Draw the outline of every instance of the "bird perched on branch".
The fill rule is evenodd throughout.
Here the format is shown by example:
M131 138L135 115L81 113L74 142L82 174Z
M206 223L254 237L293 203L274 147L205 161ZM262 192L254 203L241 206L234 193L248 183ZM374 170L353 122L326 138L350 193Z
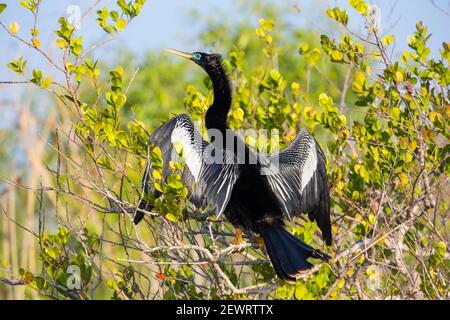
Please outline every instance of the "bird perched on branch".
M296 282L296 276L313 266L307 259L311 257L326 260L331 257L308 245L285 230L283 221L301 213L308 214L310 219L316 221L328 246L332 244L329 195L324 154L319 145L306 129L302 129L287 148L270 156L259 154L249 148L242 139L227 126L227 117L232 101L232 93L228 77L223 67L220 55L199 52L189 53L167 49L172 53L195 62L207 72L213 84L214 101L205 114L205 122L210 142L203 139L188 116L184 114L174 117L155 130L150 139L150 144L160 148L163 160L163 179L172 173L168 163L176 158L174 143L180 143L183 149L185 165L181 177L189 192L189 200L198 207L212 206L219 215L223 214L236 227L236 236L234 243L242 242L242 230L255 232L261 236L270 259L278 276L288 282ZM161 194L149 185L148 177L152 169L149 161L141 184L145 192L152 192L157 197ZM136 224L142 220L144 213L139 210L133 219ZM148 210L153 208L142 199L138 207Z

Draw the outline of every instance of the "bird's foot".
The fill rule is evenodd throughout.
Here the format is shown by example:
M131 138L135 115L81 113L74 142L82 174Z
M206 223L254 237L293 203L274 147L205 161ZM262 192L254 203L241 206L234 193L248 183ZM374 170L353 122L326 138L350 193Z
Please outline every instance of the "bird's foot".
M244 243L242 229L239 227L238 226L235 230L235 237L230 243L237 247L231 252L241 252L243 251L245 242Z
M242 229L239 227L238 226L235 230L235 237L230 243L234 245L238 245L242 243L243 241L242 233Z
M266 246L265 245L263 238L260 236L256 236L255 238L254 236L254 240L259 244L260 249L262 249Z

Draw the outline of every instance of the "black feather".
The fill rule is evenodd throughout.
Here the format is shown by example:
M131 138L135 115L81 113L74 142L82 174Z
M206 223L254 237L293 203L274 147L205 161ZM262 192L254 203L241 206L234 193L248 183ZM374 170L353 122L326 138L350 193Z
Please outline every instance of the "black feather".
M219 214L223 212L227 219L234 225L261 234L266 244L267 251L278 276L288 282L296 282L295 276L311 267L311 263L306 259L313 257L328 261L329 256L304 243L283 229L283 219L306 212L311 219L316 221L327 244L331 245L330 203L325 162L325 157L319 145L305 128L301 130L295 139L286 149L269 157L258 154L249 149L245 144L227 125L227 117L232 103L231 85L220 55L199 53L201 58L193 60L204 69L210 77L214 91L214 101L205 114L206 129L214 129L221 133L222 141L210 135L210 143L206 142L200 135L187 115L176 116L164 124L153 133L150 139L150 145L160 146L163 157L163 179L171 173L169 162L174 160L174 148L171 138L174 131L184 139L183 149L188 148L196 160L190 160L190 168L186 164L181 178L189 191L189 198L198 208L204 208L208 205L214 207ZM152 169L150 160L142 184L143 191L150 192L157 198L158 194L147 182ZM222 157L223 163L205 161L211 159L205 149L212 146L213 153ZM143 200L138 204L141 209L152 209L150 205ZM134 220L137 224L143 217L143 212L138 212ZM227 146L228 139L237 142L237 146ZM245 152L244 159L238 151L242 145Z
M198 208L205 208L209 204L216 208L217 212L223 212L230 197L232 188L238 175L238 167L234 159L234 154L228 155L224 154L222 163L214 163L208 157L210 156L205 150L209 145L201 136L190 119L185 113L172 118L156 130L151 136L149 140L149 144L154 147L159 147L161 150L163 165L162 176L164 180L173 172L169 165L170 161L174 161L179 160L172 141L172 134L175 129L179 129L189 137L188 145L183 145L184 152L194 154L201 162L197 164L200 170L197 182L188 165L185 164L184 169L181 175L181 179L188 190L188 199ZM152 173L152 164L149 158L142 181L142 188L145 193L152 192L155 199L162 194L149 184L149 178ZM145 200L141 200L138 206L142 209L151 208ZM136 224L143 219L143 212L138 212L134 220Z
M316 221L324 239L327 245L331 245L332 241L330 217L330 206L327 175L326 172L325 157L319 145L309 133L304 129L302 129L292 143L286 148L280 152L272 155L269 159L268 176L268 180L272 188L277 195L284 210L285 215L290 216L302 213L307 213L310 219ZM312 176L308 183L304 186L302 179L303 170L312 169L304 167L308 157L311 153L315 153L317 163L315 168L313 168ZM271 164L277 164L278 167L270 167Z
M310 269L312 265L307 259L310 258L317 258L327 261L331 258L322 252L311 247L292 235L287 231L280 227L265 227L267 228L262 228L261 233L270 259L278 276L287 282L295 282L295 277L297 276L306 270Z

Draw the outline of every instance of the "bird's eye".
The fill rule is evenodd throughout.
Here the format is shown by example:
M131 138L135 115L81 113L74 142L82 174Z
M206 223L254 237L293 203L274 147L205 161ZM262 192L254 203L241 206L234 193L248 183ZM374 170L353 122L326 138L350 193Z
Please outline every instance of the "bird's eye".
M199 60L201 59L201 54L200 53L196 53L192 56L194 56L194 59Z

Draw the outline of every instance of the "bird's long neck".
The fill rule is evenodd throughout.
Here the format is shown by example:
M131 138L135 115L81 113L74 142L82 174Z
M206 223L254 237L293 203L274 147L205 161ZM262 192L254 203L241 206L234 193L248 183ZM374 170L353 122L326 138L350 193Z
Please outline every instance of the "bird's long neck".
M213 62L207 72L213 84L214 96L214 100L212 105L208 109L205 116L206 129L216 129L222 132L223 136L225 136L227 126L226 122L228 113L230 109L232 98L231 89L228 77L219 58L218 60Z

